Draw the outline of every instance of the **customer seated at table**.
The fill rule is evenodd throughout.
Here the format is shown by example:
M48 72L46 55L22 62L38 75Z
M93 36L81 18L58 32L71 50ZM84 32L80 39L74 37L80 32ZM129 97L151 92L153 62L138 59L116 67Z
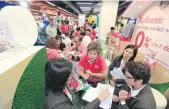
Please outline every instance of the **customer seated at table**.
M124 82L124 80L122 79L118 79L112 78L111 72L115 72L119 73L117 72L122 71L124 73L123 69L125 65L128 61L134 61L135 58L137 54L138 48L134 45L130 44L126 46L122 54L121 55L116 57L110 65L108 71L108 76L110 84L110 85L115 86L115 84L123 84Z
M60 50L56 50L56 41L54 37L50 37L50 39L49 37L45 43L47 51L47 55L49 60L53 59L60 58L59 53Z
M66 52L68 53L72 51L76 51L77 52L82 53L81 43L83 38L81 37L75 37L74 40L74 45Z
M60 36L62 37L62 41L66 46L66 50L70 49L71 45L71 41L69 37L69 34L68 33L64 33Z
M108 97L110 93L109 94L108 90L105 90L99 94L98 98L97 98L85 106L79 107L80 108L73 106L72 101L72 96L68 89L66 85L68 80L70 77L73 70L73 66L71 62L67 60L63 59L58 59L54 60L48 61L45 67L45 105L44 109L98 109L101 101Z
M90 84L94 87L96 87L99 82L104 83L105 79L105 78L107 75L106 71L107 69L106 63L104 58L100 56L99 57L100 49L100 44L96 42L92 42L88 45L87 50L87 54L83 55L80 60L79 63L79 69L80 69L79 73L82 78L86 80Z
M58 35L55 37L56 41L56 50L61 50L61 52L66 50L66 46L65 43L62 43L62 37L59 35Z
M140 62L127 62L125 66L125 72L126 80L125 78L126 86L130 86L130 90L127 90L124 88L117 93L116 93L118 97L118 102L119 100L118 106L112 103L112 109L156 109L156 104L155 99L153 95L152 91L148 84L149 81L151 76L150 74L150 70L148 66L147 65Z

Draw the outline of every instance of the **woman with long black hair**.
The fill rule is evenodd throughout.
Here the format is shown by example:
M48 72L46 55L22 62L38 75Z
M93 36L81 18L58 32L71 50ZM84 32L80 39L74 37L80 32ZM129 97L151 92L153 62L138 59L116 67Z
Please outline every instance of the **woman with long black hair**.
M72 102L70 101L72 100L71 93L69 93L69 90L67 86L66 85L71 75L73 68L73 66L71 62L67 60L63 59L56 59L48 62L47 63L45 67L45 90L46 94L45 99L45 109L98 109L100 102L109 96L109 94L108 90L105 90L102 92L100 94L96 99L85 106L80 108L73 106Z

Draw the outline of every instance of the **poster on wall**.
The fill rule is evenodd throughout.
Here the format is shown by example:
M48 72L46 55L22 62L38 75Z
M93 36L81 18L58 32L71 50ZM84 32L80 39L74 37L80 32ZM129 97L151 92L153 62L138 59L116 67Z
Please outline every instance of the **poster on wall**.
M154 2L150 8L149 8L138 18L136 26L133 34L132 43L134 43L139 49L140 53L144 54L148 51L146 50L149 49L153 51L158 53L158 54L155 59L155 61L156 61L162 65L167 68L169 68L169 29L169 25L168 27L169 21L169 2L167 1L158 1Z

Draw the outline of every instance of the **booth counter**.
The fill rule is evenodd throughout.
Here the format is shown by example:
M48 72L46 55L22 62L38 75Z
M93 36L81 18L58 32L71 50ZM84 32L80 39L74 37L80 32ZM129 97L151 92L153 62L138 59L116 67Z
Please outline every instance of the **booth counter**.
M18 48L9 50L4 52L0 54L1 59L0 62L0 109L11 109L13 99L15 92L17 86L21 76L27 66L31 60L38 51L44 47L32 46L34 47L26 48ZM3 57L3 61L2 59Z

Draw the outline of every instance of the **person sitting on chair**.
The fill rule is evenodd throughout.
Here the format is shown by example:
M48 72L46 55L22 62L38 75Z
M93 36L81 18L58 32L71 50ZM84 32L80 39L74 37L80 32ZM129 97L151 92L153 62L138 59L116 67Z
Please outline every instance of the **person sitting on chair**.
M134 61L135 58L137 54L138 50L138 48L134 45L129 44L129 46L128 44L121 55L116 57L110 65L108 71L108 76L109 82L111 86L115 87L114 93L119 92L119 91L122 87L125 82L125 80L123 79L116 78L111 75L111 72L117 73L122 72L124 75L125 71L124 73L124 67L127 62ZM113 99L115 103L116 102L117 96L115 95L117 94L113 95Z
M148 84L149 81L151 76L150 74L150 70L149 65L148 67L145 63L139 62L127 62L125 66L125 74L126 78L125 80L126 84L124 88L123 89L119 91L118 95L119 105L117 107L114 105L112 105L112 109L156 109L156 104L155 99L153 95L152 91ZM126 87L130 87L129 90L127 89L126 88Z
M99 82L105 83L104 82L107 75L107 71L106 73L107 68L105 60L103 57L99 56L100 50L100 44L97 42L92 41L91 44L90 42L87 48L87 54L83 55L80 60L79 63L79 73L81 77L94 87L96 87Z

